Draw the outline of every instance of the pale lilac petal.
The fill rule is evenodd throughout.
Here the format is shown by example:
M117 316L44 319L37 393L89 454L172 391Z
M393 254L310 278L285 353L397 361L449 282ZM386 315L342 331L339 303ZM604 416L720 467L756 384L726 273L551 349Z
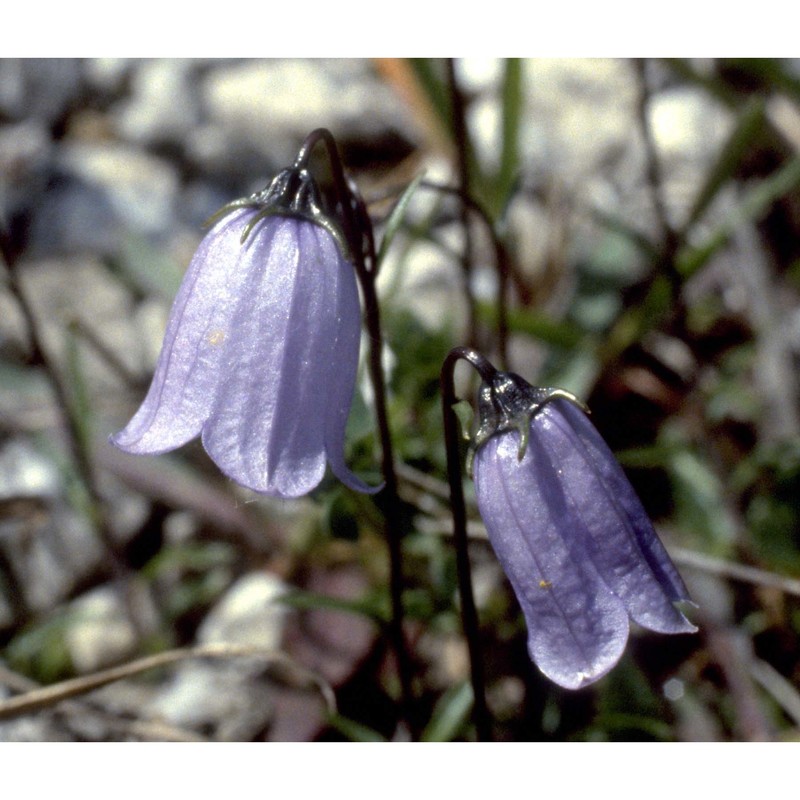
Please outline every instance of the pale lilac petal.
M339 273L335 313L338 324L326 382L326 405L325 448L333 473L349 488L365 493L375 493L382 488L383 484L371 487L355 475L348 467L345 460L345 433L352 402L357 373L361 323L361 315L354 268L339 255ZM327 232L320 230L317 237L323 239ZM329 239L329 246L335 244Z
M587 554L610 587L621 599L632 619L647 628L662 633L687 633L697 630L672 603L678 600L688 600L688 593L658 538L635 492L602 438L580 409L565 400L555 400L547 405L533 420L532 433L547 449L552 459L558 463L566 492L587 534L585 545Z
M583 551L582 540L586 534L578 532L583 524L566 496L560 475L541 444L533 435L522 462L518 462L518 433L506 432L494 436L477 451L474 468L477 500L493 546L515 591L526 619L529 634L528 645L532 659L547 677L566 688L577 689L600 678L614 666L624 650L628 634L628 615L619 598L612 592Z
M227 348L222 378L210 416L203 430L203 442L210 456L225 473L241 484L261 492L293 498L309 492L322 480L325 468L324 431L327 366L331 358L336 325L334 312L339 263L334 241L330 239L331 248L319 250L313 240L316 227L312 223L289 217L270 217L261 224L275 228L268 247L263 248L261 268L244 285L232 316L232 335ZM261 230L250 235L260 239Z
M278 213L267 215L259 204L227 215L206 237L195 254L170 315L165 342L148 396L128 426L111 440L121 448L135 453L156 453L174 449L200 434L207 452L224 473L242 485L267 494L292 498L309 492L321 482L328 459L335 473L349 486L360 491L375 492L349 471L344 460L344 433L353 393L358 359L360 312L354 269L343 256L331 232L303 217Z
M248 210L235 213L219 222L204 238L191 261L172 308L162 349L151 385L144 402L126 427L110 439L114 444L127 452L156 454L177 448L198 435L211 407L219 381L225 335L230 332L231 309L248 270L257 266L258 248L252 248L252 242L241 248L239 241L243 225L253 212ZM267 240L259 242L262 249L269 244Z
M662 589L670 600L690 602L689 594L678 572L659 539L645 510L622 469L610 449L584 413L572 404L558 401L558 408L579 438L592 467L605 486L606 494L617 506L621 515L626 517L635 536L635 543Z

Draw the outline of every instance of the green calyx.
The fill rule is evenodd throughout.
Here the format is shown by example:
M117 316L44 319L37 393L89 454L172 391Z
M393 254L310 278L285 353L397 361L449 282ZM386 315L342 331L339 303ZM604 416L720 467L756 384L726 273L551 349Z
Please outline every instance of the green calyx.
M246 198L241 198L225 205L211 216L205 223L205 227L211 227L226 216L242 208L258 209L257 213L250 219L242 232L240 241L243 245L253 229L264 219L270 216L287 216L306 220L322 227L329 232L336 242L345 258L352 262L353 258L345 237L340 228L323 209L319 189L314 179L305 168L291 167L281 171L266 188Z
M478 407L480 423L467 452L467 471L471 477L475 455L480 447L497 433L512 430L519 431L518 461L523 460L529 440L532 419L550 401L560 398L569 401L588 413L588 409L583 402L566 390L546 387L534 387L515 373L497 371L490 380L484 380L479 390Z

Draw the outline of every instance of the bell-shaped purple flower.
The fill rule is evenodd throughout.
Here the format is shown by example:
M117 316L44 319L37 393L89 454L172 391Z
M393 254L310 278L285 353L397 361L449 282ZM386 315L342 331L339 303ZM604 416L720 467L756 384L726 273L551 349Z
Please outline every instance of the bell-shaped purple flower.
M478 505L494 549L512 585L527 620L529 655L547 677L567 689L580 689L605 675L620 659L627 641L630 620L659 633L687 633L697 630L673 604L690 599L684 585L627 478L603 439L571 396L559 390L534 389L513 373L497 373L497 378L482 390L483 421L474 458L474 475Z
M240 484L261 493L288 498L307 494L319 484L329 461L334 472L348 487L365 492L375 491L350 472L344 459L344 438L357 372L361 315L354 268L344 256L334 228L306 213L293 213L299 196L307 209L312 188L308 176L288 169L264 193L234 204L204 238L191 261L172 308L160 357L146 398L127 426L110 441L129 453L156 454L175 449L199 435L208 454L225 474Z

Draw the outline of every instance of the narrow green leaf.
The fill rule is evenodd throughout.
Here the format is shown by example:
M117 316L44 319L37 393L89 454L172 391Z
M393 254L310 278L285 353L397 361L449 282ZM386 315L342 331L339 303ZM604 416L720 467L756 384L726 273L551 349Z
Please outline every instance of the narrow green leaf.
M471 685L467 682L449 688L435 705L430 721L423 732L421 738L422 742L445 742L452 741L465 726L473 704L473 695Z
M412 58L409 62L420 86L428 97L431 106L438 115L443 127L447 132L448 136L452 136L451 106L449 94L445 79L441 73L441 66L440 59Z
M762 99L754 97L747 104L742 111L731 133L719 154L717 160L708 173L704 183L688 215L687 228L696 222L703 214L718 192L734 174L743 158L752 148L756 140L763 132L765 120L764 103Z
M613 360L628 347L634 343L640 341L643 335L657 325L669 308L672 296L669 279L662 275L657 275L652 282L642 302L627 309L616 321L600 347L599 356L601 363L606 364Z
M677 268L684 279L689 278L708 262L710 258L726 244L736 227L744 222L757 220L763 216L775 201L782 197L800 184L800 156L795 156L746 194L744 200L723 223L698 246L684 250L678 255Z
M470 438L474 414L471 404L465 400L460 400L452 406L452 410L458 419L461 426L462 434L464 439Z
M592 216L596 222L611 232L617 234L636 247L644 256L653 261L657 259L659 254L655 245L642 233L637 230L625 220L599 209L592 209Z
M736 107L741 101L741 96L724 81L714 73L704 74L696 70L688 59L669 58L662 61L677 77L688 83L692 83L708 92L713 97L721 101L729 107Z
M66 333L66 363L70 394L71 408L66 410L72 417L83 447L87 449L91 446L92 434L91 426L92 414L88 390L83 371L77 337L73 325L68 325Z
M383 260L394 237L402 223L408 206L412 197L418 188L424 177L424 172L417 175L404 191L392 210L386 222L386 228L382 239L377 257L377 263L379 269L382 264Z
M616 459L623 467L636 468L656 468L663 467L675 453L675 447L662 444L645 446L621 450L614 453Z
M68 629L74 624L77 614L75 610L62 608L49 617L26 626L7 644L3 652L3 658L15 670L44 683L51 683L72 676L74 670L67 641Z
M555 320L540 312L525 308L519 309L509 309L507 321L509 331L513 333L522 333L549 344L565 348L573 348L583 343L586 337L585 333L569 322ZM481 320L491 325L496 323L497 310L495 304L487 302L479 302L476 309Z
M178 290L183 276L183 269L163 251L150 244L144 237L131 233L122 237L119 258L111 264L112 270L130 286L146 295L155 295L171 302Z
M379 607L378 603L371 599L353 600L347 600L302 590L293 590L279 597L276 601L294 608L304 610L326 609L356 614L367 618L382 626L388 621L388 609Z
M733 67L737 70L764 84L764 87L783 91L797 99L800 99L800 80L786 69L785 59L777 58L733 58L724 60L724 65L729 68Z
M501 159L493 193L493 207L492 211L494 219L499 218L508 202L516 181L519 168L519 133L523 112L523 61L517 58L505 59L502 89L502 130Z
M651 737L656 740L668 742L672 740L673 734L669 724L663 721L642 715L618 712L599 715L593 725L605 733L614 733L636 731Z
M387 742L386 738L373 729L346 717L339 715L332 715L328 720L329 725L345 736L351 741L364 743L369 742Z
M154 580L171 571L189 571L199 573L206 572L216 568L225 568L233 565L236 558L235 550L231 544L223 542L193 543L188 542L165 547L142 568L141 573L147 579Z
M448 139L457 147L463 147L466 153L468 168L470 194L486 206L491 198L492 180L488 180L483 167L479 161L472 145L469 126L464 119L465 142L459 142L456 137L452 98L446 69L447 65L445 59L408 59L419 84L422 88L437 116Z

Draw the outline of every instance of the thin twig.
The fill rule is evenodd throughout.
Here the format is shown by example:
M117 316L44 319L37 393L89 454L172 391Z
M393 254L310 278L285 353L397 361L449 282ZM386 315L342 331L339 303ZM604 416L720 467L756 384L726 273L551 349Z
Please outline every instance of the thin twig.
M800 580L781 575L762 569L717 558L683 548L670 548L670 555L676 564L700 570L704 572L733 580L758 586L777 589L787 594L800 597Z
M762 710L751 674L751 667L754 657L751 640L746 634L727 625L719 626L710 620L700 625L704 631L708 650L722 671L734 712L734 726L737 736L745 741L770 741L774 735L773 726Z
M386 389L382 363L383 343L379 308L373 275L362 270L360 274L365 306L365 319L369 341L368 363L382 452L382 469L385 485L381 493L385 506L384 511L389 551L390 571L390 593L392 601L392 617L390 621L390 631L398 663L398 670L406 718L413 732L416 728L414 720L411 680L412 669L403 629L404 612L402 594L404 581L402 565L402 505L399 494L386 402Z
M759 587L776 589L788 595L800 597L800 580L763 569L719 558L680 547L668 547L669 555L676 565L693 569L709 574ZM418 520L417 528L432 535L452 536L450 519L429 517ZM480 519L469 519L467 525L469 539L488 541L488 536L485 527ZM432 496L442 498L440 482L426 481L424 486L409 474L407 479L429 492ZM472 512L472 504L466 501Z
M209 740L194 732L170 725L159 720L124 719L88 700L65 700L52 713L57 716L63 715L66 725L73 728L88 718L102 726L110 733L125 737L133 736L140 740L159 742L165 741L176 742L204 742ZM30 692L41 688L39 684L27 677L8 669L0 661L0 683L18 693Z
M314 673L293 661L282 652L249 646L229 644L211 644L182 649L176 649L145 657L119 666L30 691L0 703L0 720L34 712L51 707L65 700L82 695L117 681L135 676L146 671L171 665L189 659L207 658L222 659L249 657L260 657L272 665L285 667L301 676L308 685L313 685L320 693L330 714L336 713L336 703L333 691L327 682Z
M750 664L750 674L754 681L762 687L780 706L783 710L793 721L796 726L800 728L800 693L794 685L781 674L769 663L757 658L753 658Z

